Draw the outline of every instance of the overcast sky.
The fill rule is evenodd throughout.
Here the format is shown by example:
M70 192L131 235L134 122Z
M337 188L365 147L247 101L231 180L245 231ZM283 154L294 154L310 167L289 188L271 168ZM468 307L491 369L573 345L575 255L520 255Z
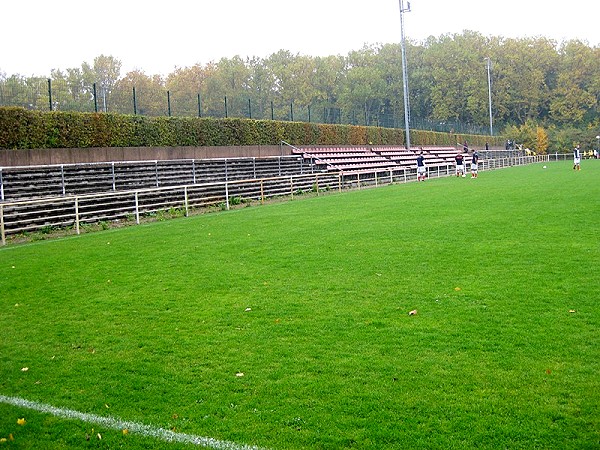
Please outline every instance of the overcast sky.
M4 0L1 5L2 23L0 27L0 71L7 75L14 74L48 76L51 69L79 68L84 61L92 64L95 57L101 55L113 56L122 62L122 75L133 69L140 69L149 75L170 73L177 67L188 67L238 55L243 58L255 56L265 57L281 49L308 56L346 55L350 51L359 49L365 44L400 42L399 0L172 0L161 2L150 0L106 0L95 2L84 0ZM600 0L411 0L411 13L405 15L405 32L407 39L422 41L428 37L471 30L479 32L485 36L528 37L544 36L556 40L579 39L594 47L600 45Z

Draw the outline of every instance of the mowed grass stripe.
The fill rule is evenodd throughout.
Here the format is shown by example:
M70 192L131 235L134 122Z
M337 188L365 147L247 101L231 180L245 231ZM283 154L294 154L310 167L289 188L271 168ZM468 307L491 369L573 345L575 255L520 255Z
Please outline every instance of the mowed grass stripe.
M0 393L98 414L109 404L112 415L185 433L274 448L505 447L584 447L598 444L598 331L599 241L597 232L600 164L592 160L577 174L564 162L481 173L479 180L449 178L310 198L3 249L0 253L0 288L4 327L1 332Z

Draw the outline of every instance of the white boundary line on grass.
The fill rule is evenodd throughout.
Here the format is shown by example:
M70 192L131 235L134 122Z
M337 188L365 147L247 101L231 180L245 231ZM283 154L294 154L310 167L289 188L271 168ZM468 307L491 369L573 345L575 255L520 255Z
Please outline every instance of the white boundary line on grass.
M100 416L81 412L69 409L60 408L45 404L16 397L11 397L0 395L0 403L3 403L44 413L48 413L61 418L78 420L103 426L115 430L123 430L127 428L128 432L135 433L148 437L153 437L168 442L184 443L198 445L218 450L263 450L259 447L240 444L227 441L223 441L212 438L174 432L166 429L129 421L125 421L117 418Z

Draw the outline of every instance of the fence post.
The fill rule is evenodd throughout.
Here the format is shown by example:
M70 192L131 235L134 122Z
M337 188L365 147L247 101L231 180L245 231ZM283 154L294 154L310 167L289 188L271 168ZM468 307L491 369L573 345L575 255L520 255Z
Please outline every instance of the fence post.
M62 192L63 197L66 193L65 181L64 170L64 165L61 165L61 174Z
M94 81L93 86L93 93L94 109L97 114L98 111L97 92L96 84Z
M3 201L4 201L4 191L2 173L2 169L0 166L0 200Z
M138 195L138 191L135 191L135 206L136 224L140 225L139 224L140 222L139 215L139 204Z
M170 96L170 92L171 91L167 90L167 94L168 112L168 116L171 117L171 105Z
M228 182L225 182L225 188L226 206L226 210L230 210L229 197Z
M199 93L197 94L198 110L198 117L200 118L202 117L201 104L201 97Z
M79 197L75 196L75 218L76 234L78 235L80 234L80 230L79 211L78 198Z
M4 207L1 203L0 206L0 232L2 241L2 245L6 245L5 229L4 222Z
M49 77L47 80L48 87L49 103L49 110L51 111L53 110L52 97L51 80Z
M113 162L111 163L112 173L112 185L113 191L116 191L116 186L115 169L115 163Z
M136 89L137 88L133 87L133 105L134 115L137 115L137 106L136 93Z
M189 215L188 196L187 186L184 186L184 198L185 216L188 217Z

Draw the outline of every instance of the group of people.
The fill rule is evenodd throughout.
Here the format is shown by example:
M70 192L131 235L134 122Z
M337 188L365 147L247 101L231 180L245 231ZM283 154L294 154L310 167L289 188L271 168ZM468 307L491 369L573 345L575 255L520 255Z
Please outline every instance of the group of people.
M465 163L463 151L468 153L468 147L466 143L462 145L463 149L458 151L455 157L455 173L457 177L466 177ZM417 181L425 181L427 174L423 150L422 147L416 160L417 162ZM475 149L471 156L471 178L473 179L478 177L478 166L479 154ZM581 154L580 147L578 144L574 149L573 153L574 161L573 169L578 171L581 170L580 164L581 162ZM598 158L599 156L598 152L594 150L594 158Z
M427 173L425 163L425 158L421 147L417 160L417 181L425 181ZM457 177L466 177L466 172L465 168L463 151L459 150L455 157L455 173ZM478 177L478 168L479 154L475 149L471 156L471 178L473 179ZM465 143L463 146L464 151L468 153L468 148Z
M464 157L463 153L459 151L455 157L456 167L456 177L466 177L466 172L464 162ZM471 157L471 178L478 178L478 167L479 153L475 150L474 150ZM468 148L466 150L468 153Z

